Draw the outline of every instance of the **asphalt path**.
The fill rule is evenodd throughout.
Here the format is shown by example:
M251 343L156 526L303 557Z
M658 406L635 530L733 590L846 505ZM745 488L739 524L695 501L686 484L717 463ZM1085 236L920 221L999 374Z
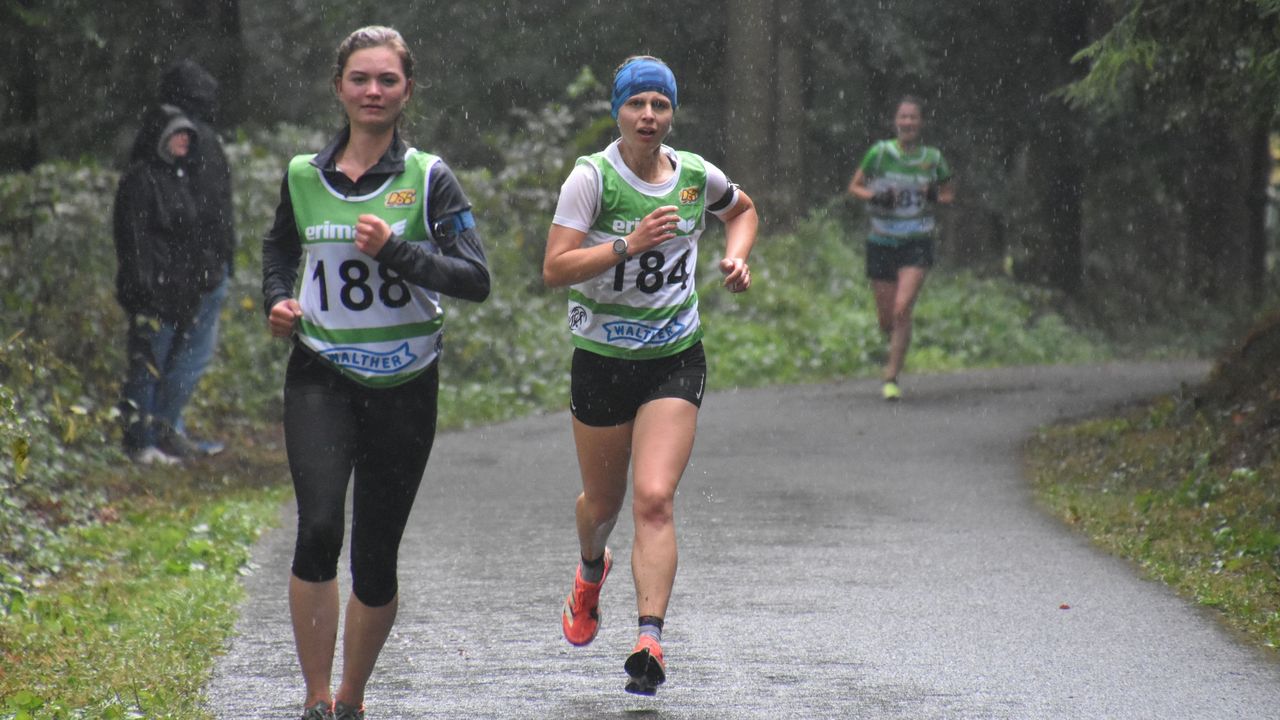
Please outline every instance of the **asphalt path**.
M573 576L576 551L572 508L579 484L566 412L440 436L401 549L399 618L367 692L368 720L423 718L697 718L1195 719L1280 718L1280 661L1229 633L1210 613L1176 597L1128 563L1104 554L1034 504L1020 458L1024 441L1043 424L1105 410L1202 380L1208 367L1200 363L1023 368L906 378L902 403L880 402L877 383L866 381L709 394L703 406L695 452L676 501L681 562L664 635L669 680L652 699L624 694L622 663L635 638L634 590L627 572L632 524L625 510L610 542L619 564L602 594L602 631L591 647L573 648L561 639L558 613ZM259 541L236 634L205 691L216 718L297 718L302 694L284 597L293 533L291 505L282 510L283 525Z

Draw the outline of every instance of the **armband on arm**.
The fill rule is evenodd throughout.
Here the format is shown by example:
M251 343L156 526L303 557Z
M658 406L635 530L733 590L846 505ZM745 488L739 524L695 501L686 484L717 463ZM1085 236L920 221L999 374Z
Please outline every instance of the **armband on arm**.
M477 226L473 215L470 210L464 210L450 215L435 222L432 228L432 234L438 243L451 243L466 231Z

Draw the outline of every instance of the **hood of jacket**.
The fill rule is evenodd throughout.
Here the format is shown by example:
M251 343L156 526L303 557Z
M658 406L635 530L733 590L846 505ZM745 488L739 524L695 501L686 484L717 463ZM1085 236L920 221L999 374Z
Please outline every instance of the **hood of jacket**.
M173 155L169 146L169 140L176 132L185 131L190 133L193 147L198 134L196 125L182 113L180 109L171 105L162 105L161 108L167 119L159 134L156 147L156 154L163 161L169 164L181 163L186 158L178 158Z
M159 93L159 102L176 106L197 122L213 123L217 108L218 82L212 75L197 63L189 59L184 59L174 63L164 73L161 78Z
M197 126L181 109L174 105L162 104L148 109L141 119L141 125L131 150L129 162L161 160L167 164L174 164L175 158L169 153L167 144L170 136L181 129L191 132L193 137L193 149L198 141L199 133Z

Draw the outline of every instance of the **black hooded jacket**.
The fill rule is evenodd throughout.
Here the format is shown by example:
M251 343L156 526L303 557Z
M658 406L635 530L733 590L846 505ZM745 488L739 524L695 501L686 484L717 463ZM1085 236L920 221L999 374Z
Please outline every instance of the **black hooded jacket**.
M221 248L209 242L202 228L190 160L200 142L198 127L177 108L166 104L149 115L135 142L138 155L121 177L114 206L113 225L117 257L116 291L120 304L128 313L156 316L174 324L191 320L203 295L214 288L224 279L227 267ZM174 157L168 149L169 137L182 130L193 134L192 152L182 158Z
M198 64L190 60L181 60L170 66L162 76L159 91L159 105L148 110L143 119L142 128L135 140L131 154L131 163L145 158L153 153L154 143L146 137L149 129L161 122L166 113L164 105L177 107L195 126L198 137L188 158L191 187L195 198L199 232L204 241L214 246L229 269L232 265L236 242L230 168L226 155L213 123L216 116L218 81Z

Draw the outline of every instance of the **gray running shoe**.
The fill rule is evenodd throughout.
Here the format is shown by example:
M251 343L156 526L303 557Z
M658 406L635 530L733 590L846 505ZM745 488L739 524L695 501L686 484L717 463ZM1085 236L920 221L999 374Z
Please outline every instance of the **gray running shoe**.
M353 707L339 701L335 703L334 712L332 716L334 720L364 720L365 716L365 712L363 706L358 708Z
M202 440L194 440L183 434L172 429L161 430L157 445L160 450L171 456L179 458L194 458L211 456L222 452L226 446L219 442Z
M334 714L329 703L323 701L319 701L305 710L300 720L334 720Z
M128 456L134 463L142 465L155 465L172 466L181 464L181 458L169 454L154 446L148 446L148 447L133 451L128 452Z

